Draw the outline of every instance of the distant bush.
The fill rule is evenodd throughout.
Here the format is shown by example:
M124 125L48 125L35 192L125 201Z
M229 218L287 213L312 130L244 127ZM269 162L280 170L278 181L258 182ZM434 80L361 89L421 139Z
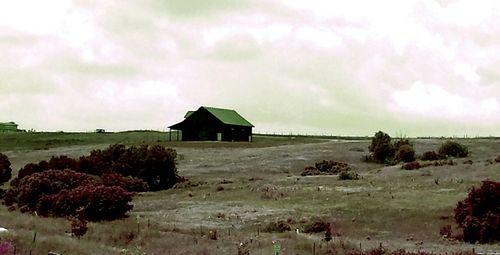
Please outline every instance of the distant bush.
M484 180L479 188L472 187L466 198L458 203L455 209L455 220L459 226L463 231L463 237L464 241L472 243L478 242L483 243L488 243L500 240L500 182Z
M273 233L273 232L277 233L288 232L286 231L291 231L291 227L289 223L285 221L281 220L277 220L279 221L274 221L269 223L264 227L263 231L266 232Z
M395 150L397 151L401 148L400 147L404 146L408 146L412 148L413 148L413 146L411 142L407 139L397 139L399 140L395 141L393 145Z
M417 161L412 161L414 162L410 162L403 164L401 168L407 170L413 170L418 169L423 167L425 166L423 166Z
M311 222L310 222L303 226L303 232L306 233L319 233L325 231L330 228L330 223L327 221L323 219L315 219Z
M6 155L0 153L0 187L4 183L10 180L11 176L12 169L11 168L11 163Z
M374 147L373 152L373 159L378 162L383 163L392 163L395 154L395 150L393 145L389 143L379 143Z
M355 172L351 171L346 171L344 172L340 172L338 176L338 179L341 180L359 180L359 174Z
M302 176L311 175L333 174L335 174L351 170L351 166L348 164L343 162L331 161L324 160L319 162L315 163L315 166L306 166L304 170L301 174Z
M465 146L459 143L452 141L447 141L441 145L438 152L442 155L450 156L458 158L467 157L468 153L468 148Z
M391 142L391 137L387 134L381 131L377 131L379 132L376 132L373 138L369 147L369 152L374 152L376 147L380 144L390 144Z
M395 159L396 161L409 162L415 161L415 151L413 147L411 145L407 144L403 144L399 146L394 146L398 148L395 155Z
M427 151L422 154L421 159L427 161L431 161L440 159L440 158L439 154L434 151Z
M495 160L496 163L500 163L500 155L496 157Z

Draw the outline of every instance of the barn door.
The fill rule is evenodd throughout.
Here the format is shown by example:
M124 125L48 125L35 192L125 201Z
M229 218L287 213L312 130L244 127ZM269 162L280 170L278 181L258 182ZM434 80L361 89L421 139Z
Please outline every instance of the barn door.
M222 141L222 133L217 133L217 141Z

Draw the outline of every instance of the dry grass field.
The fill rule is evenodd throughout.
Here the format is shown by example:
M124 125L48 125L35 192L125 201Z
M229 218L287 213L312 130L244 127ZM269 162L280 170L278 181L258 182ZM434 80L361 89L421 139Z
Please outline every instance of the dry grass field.
M338 140L278 137L256 137L254 143L187 143L165 141L165 134L141 132L124 134L90 134L82 135L62 134L50 136L46 134L31 134L4 136L0 142L0 151L8 156L13 164L14 174L26 163L47 159L54 155L81 156L96 148L104 148L113 143L138 144L142 143L161 144L177 149L179 174L190 180L170 190L136 195L133 208L128 218L109 222L89 223L89 232L79 239L69 236L70 224L66 219L43 218L17 212L9 212L5 206L0 206L0 226L11 230L6 234L1 234L0 238L12 240L16 247L17 254L45 254L49 251L65 254L237 254L241 243L253 254L273 254L273 240L281 244L281 254L324 254L333 249L341 254L355 248L370 249L381 245L388 249L425 250L434 252L467 251L485 252L500 251L500 245L473 245L444 239L439 233L442 226L451 225L455 228L452 212L458 201L464 199L470 187L477 186L485 179L500 180L500 163L489 162L500 154L500 139L461 139L460 142L468 146L471 154L467 159L454 159L455 165L425 167L418 170L402 170L401 165L391 166L362 162L361 157L368 153L369 140ZM334 160L348 163L360 174L361 180L339 180L337 176L300 176L304 167L322 160ZM308 234L301 232L307 226L320 221L330 222L333 230L333 241L324 242L324 233ZM444 139L413 139L417 154L437 149ZM293 229L282 233L269 233L264 230L271 222L288 221Z

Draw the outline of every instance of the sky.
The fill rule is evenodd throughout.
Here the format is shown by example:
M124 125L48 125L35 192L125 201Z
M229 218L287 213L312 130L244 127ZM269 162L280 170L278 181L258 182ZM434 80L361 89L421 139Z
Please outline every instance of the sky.
M394 136L500 136L500 1L494 0L364 0L128 0L54 0L48 1L26 0L0 0L0 121L16 121L20 128L42 131L91 131L99 127L111 131L134 130L167 130L168 126L181 121L186 111L205 106L235 109L255 126L254 131L265 133L349 135L371 135L380 129Z

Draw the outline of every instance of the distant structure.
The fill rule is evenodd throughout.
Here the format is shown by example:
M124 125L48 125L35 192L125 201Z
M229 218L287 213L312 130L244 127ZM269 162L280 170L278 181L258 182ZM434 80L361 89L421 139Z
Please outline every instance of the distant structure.
M19 131L18 128L18 124L17 124L14 122L0 122L0 132L15 132Z
M202 106L197 111L189 111L184 115L184 120L169 127L170 129L178 131L177 132L176 140L187 141L252 141L252 129L254 126L234 110ZM172 140L172 132L170 132L170 140Z

